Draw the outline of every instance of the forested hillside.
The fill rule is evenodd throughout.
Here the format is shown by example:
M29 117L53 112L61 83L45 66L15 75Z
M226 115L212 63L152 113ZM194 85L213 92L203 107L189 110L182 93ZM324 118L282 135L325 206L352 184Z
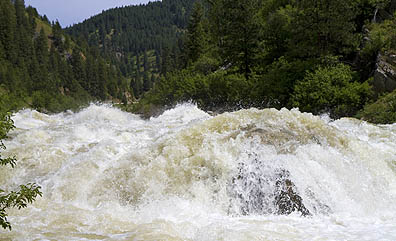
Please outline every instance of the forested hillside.
M60 111L71 108L76 108L87 101L106 100L117 98L126 102L127 98L131 98L127 81L122 75L120 71L108 61L101 57L98 48L90 47L82 40L74 41L64 33L58 22L50 23L46 17L41 17L33 7L25 7L24 0L1 0L0 5L0 110L14 110L24 107L31 107L45 111Z
M394 111L394 105L387 102L394 99L394 94L374 102L396 88L396 41L394 28L396 0L300 0L245 0L165 0L144 5L115 8L104 12L70 28L63 30L57 21L50 23L46 17L39 16L34 8L24 6L24 0L6 0L0 2L0 105L4 109L16 109L26 106L48 111L59 111L69 108L74 108L93 100L113 100L126 103L139 100L126 108L139 113L151 114L165 106L171 106L184 101L193 101L206 110L226 110L250 107L298 108L316 114L327 112L333 117L354 116L359 112L359 117L376 122L389 123L396 121L387 114Z
M183 64L181 57L182 37L186 29L188 20L194 0L162 0L164 1L151 2L145 5L120 7L105 11L81 23L66 29L66 32L77 38L81 38L87 41L90 46L97 46L101 51L102 55L112 58L114 64L118 65L123 75L128 77L132 80L131 85L136 96L140 96L144 92L150 89L161 73L166 73L178 67Z
M384 51L394 41L391 28L379 28L383 31L375 31L385 19L392 19L396 1L382 0L326 0L322 1L306 0L297 1L291 0L248 0L244 1L230 0L197 1L190 17L182 54L186 59L187 67L166 74L140 102L134 109L144 113L151 113L162 106L171 106L179 102L192 100L198 103L201 108L210 109L231 109L254 106L259 107L298 107L302 110L317 114L328 111L333 117L352 116L367 103L373 101L378 95L372 91L373 78L378 54Z

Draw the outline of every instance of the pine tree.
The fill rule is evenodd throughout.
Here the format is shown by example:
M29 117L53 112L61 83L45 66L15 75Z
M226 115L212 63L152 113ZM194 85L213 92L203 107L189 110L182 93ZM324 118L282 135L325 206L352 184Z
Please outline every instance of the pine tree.
M187 29L186 39L185 44L185 50L187 57L187 61L191 62L195 62L205 50L205 32L203 26L203 10L202 6L200 2L195 2L193 10L189 22Z
M10 0L1 0L0 3L0 42L3 47L5 57L12 63L16 63L17 58L17 54L15 38L16 32L16 17L14 5L12 4Z
M162 52L161 63L161 71L160 71L162 75L164 75L172 70L172 64L171 55L170 51L168 47L165 47Z
M58 20L56 20L56 21L52 26L52 32L53 42L54 44L57 48L60 53L62 53L66 50L63 42L64 40L62 29L60 24Z
M147 51L144 51L143 66L143 70L144 72L148 72L149 70L149 64L148 60Z
M213 30L214 38L217 39L221 52L225 64L231 64L237 67L241 73L243 73L247 79L248 78L256 62L257 54L259 50L258 46L260 41L260 22L258 17L260 6L260 0L248 0L244 1L234 0L216 0L211 7L211 25Z
M0 60L4 59L5 57L5 52L4 54L5 51L1 41L0 42Z
M296 3L297 10L294 16L294 27L292 31L293 38L291 42L290 53L303 57L317 57L331 54L335 55L342 54L347 54L356 49L358 45L358 37L355 33L355 25L354 20L357 14L357 0L301 0Z
M18 26L23 26L27 25L27 19L25 13L25 1L23 0L14 0L15 11L17 23Z
M106 98L107 93L106 82L108 78L108 74L105 62L101 59L98 62L98 95L99 99L103 100L107 99Z
M43 69L48 69L48 62L49 54L48 49L49 45L48 42L48 38L43 28L41 28L39 36L36 38L35 43L35 52L37 60L40 65Z
M73 73L74 79L77 80L80 85L85 88L87 87L86 84L86 76L84 62L82 56L82 54L79 48L75 47L73 50L71 58L71 62Z
M48 85L48 73L49 61L48 40L47 36L45 33L43 28L42 28L39 35L35 40L35 55L36 59L32 61L37 61L37 63L34 63L34 67L35 71L33 81L33 86L34 90L37 90L46 89Z
M143 91L145 91L145 92L149 90L150 90L151 86L152 88L151 80L148 76L148 72L144 72L143 77Z
M159 69L160 71L161 65L161 59L160 55L158 51L155 51L155 57L156 63L155 61L156 67L157 72Z
M86 65L86 71L87 83L86 87L89 93L93 96L97 96L99 94L99 90L98 84L99 86L98 73L98 66L94 58L90 55L87 56Z

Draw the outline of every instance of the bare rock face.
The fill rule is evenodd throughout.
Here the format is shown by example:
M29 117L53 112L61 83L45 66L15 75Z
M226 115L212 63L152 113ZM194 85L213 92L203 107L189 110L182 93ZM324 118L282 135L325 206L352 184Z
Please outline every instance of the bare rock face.
M380 93L391 92L395 89L396 89L396 54L387 53L383 54L379 53L377 60L376 67L374 74L373 86L376 93Z

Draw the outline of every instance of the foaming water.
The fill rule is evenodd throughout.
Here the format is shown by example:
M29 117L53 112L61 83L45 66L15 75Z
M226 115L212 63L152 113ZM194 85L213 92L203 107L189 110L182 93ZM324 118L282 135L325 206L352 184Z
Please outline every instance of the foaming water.
M54 115L47 115L31 110L23 110L14 115L16 129L10 133L11 138L5 142L7 149L4 155L16 155L18 160L17 168L0 168L0 187L11 190L22 183L35 182L42 186L43 196L24 210L10 210L10 220L13 225L12 232L0 230L0 240L233 240L396 240L396 139L396 125L377 126L353 119L330 120L327 116L317 117L297 110L251 109L211 116L189 103L167 111L158 117L145 120L107 105L93 105L77 113L70 112ZM293 189L311 215L303 216L297 211L287 215L278 215L277 196L279 173L287 173L287 180L293 183Z

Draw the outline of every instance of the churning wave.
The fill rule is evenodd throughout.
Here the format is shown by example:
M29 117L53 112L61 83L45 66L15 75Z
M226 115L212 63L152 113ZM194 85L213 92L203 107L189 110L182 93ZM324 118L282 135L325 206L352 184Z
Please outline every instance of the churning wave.
M109 105L93 105L76 113L68 112L55 115L46 115L33 110L22 110L13 116L16 128L5 143L7 147L5 155L17 155L18 163L16 169L0 168L0 186L9 191L21 183L35 182L42 186L43 196L26 209L10 211L10 220L13 225L13 232L0 231L1 239L27 240L280 240L396 240L396 125L372 125L362 121L346 118L335 121L296 110L248 109L212 116L191 104L183 104L146 121L136 115L124 112Z

